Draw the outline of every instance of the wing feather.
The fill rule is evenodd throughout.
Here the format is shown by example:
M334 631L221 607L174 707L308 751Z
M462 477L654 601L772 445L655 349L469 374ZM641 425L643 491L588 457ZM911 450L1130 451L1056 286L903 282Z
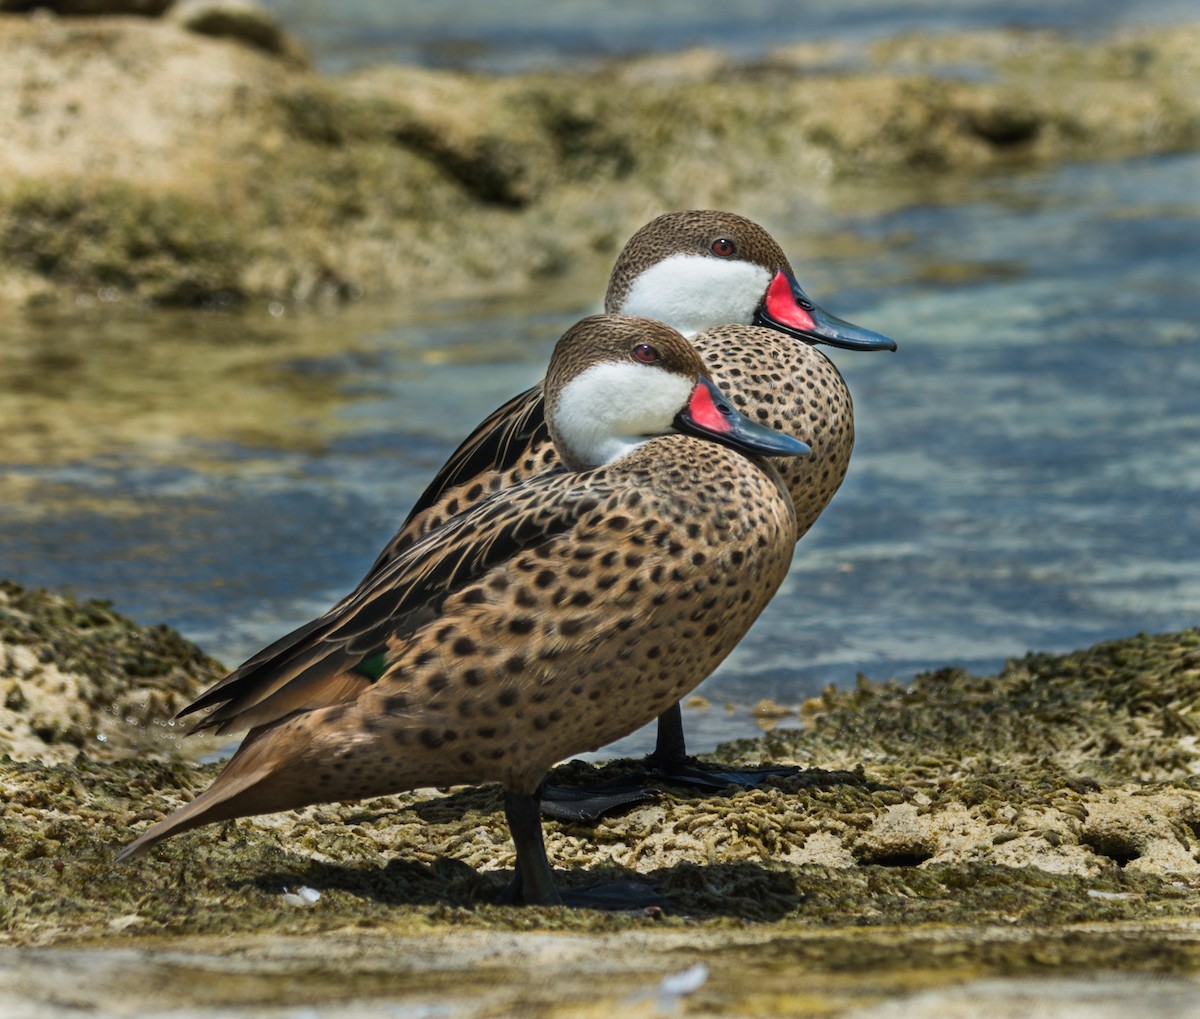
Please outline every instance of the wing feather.
M579 489L564 469L534 479L516 491L500 492L447 522L364 580L356 590L318 619L306 624L264 649L180 712L180 716L215 706L196 728L215 728L223 732L250 725L262 725L294 712L333 703L333 690L350 699L375 680L368 672L354 673L355 666L383 654L437 616L446 599L521 553L567 533L596 503L594 498L581 499Z

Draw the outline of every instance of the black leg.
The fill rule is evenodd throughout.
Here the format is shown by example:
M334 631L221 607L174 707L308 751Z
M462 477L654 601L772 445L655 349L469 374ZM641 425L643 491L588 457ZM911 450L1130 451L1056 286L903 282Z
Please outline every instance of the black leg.
M508 792L505 796L505 809L506 817L516 849L517 861L513 882L502 896L501 902L530 905L561 905L562 899L553 881L553 875L545 851L541 819L540 788L533 796Z
M496 901L496 905L519 905L523 904L522 891L522 879L519 859L514 868L513 875L509 882Z
M650 764L660 767L683 763L686 759L686 750L682 719L681 705L677 702L659 716L657 734L656 747L649 759Z
M680 703L676 703L659 717L655 751L645 760L648 771L665 779L701 789L724 789L731 785L746 788L753 788L766 778L792 775L798 772L797 767L785 766L758 768L724 768L702 765L687 756Z
M502 905L567 905L574 908L642 911L663 906L663 898L653 887L635 880L611 882L561 894L556 887L545 851L541 817L541 786L533 796L509 793L505 797L505 813L517 851L517 861L512 879L497 901Z

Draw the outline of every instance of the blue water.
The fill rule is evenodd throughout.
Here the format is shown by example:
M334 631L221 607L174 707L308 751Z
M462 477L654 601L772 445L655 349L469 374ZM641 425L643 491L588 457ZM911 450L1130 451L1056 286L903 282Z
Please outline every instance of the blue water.
M800 547L785 587L740 648L701 691L719 706L687 717L696 750L757 731L744 708L767 696L792 706L830 682L852 684L856 672L905 679L920 670L953 663L985 671L1029 649L1065 651L1103 639L1197 624L1200 609L1200 155L1182 155L1083 166L979 181L965 203L924 202L887 215L826 217L821 227L855 235L862 255L818 258L808 224L787 219L768 224L797 257L797 272L825 307L898 338L898 354L833 354L855 396L858 443L844 487ZM26 488L21 503L0 506L0 576L106 598L141 621L170 623L230 664L323 609L355 583L446 453L491 408L540 376L554 339L572 321L595 308L603 280L595 279L573 299L482 301L433 306L388 305L347 354L334 342L327 356L284 358L281 379L307 385L315 378L342 399L326 441L296 450L198 439L162 453L136 443L82 461L16 470ZM236 334L245 327L235 318L211 315L197 325ZM647 748L644 731L614 748L625 753ZM316 323L337 332L341 318Z
M1029 0L957 0L953 3L912 0L811 0L802 4L787 0L660 0L654 4L614 3L609 0L511 0L502 4L486 0L408 0L404 5L368 0L265 0L310 49L323 71L338 72L371 62L392 61L503 72L571 64L580 60L638 52L674 51L693 46L718 47L749 58L783 45L835 39L855 44L906 31L942 31L1005 26L1058 29L1079 36L1107 33L1129 26L1195 20L1195 0L1058 0L1054 4Z
M1109 637L1200 623L1200 201L1200 158L1184 156L1073 168L1011 182L995 182L989 200L948 208L916 208L872 222L868 234L905 237L904 262L982 267L969 285L899 280L877 291L875 307L855 314L901 338L901 351L891 359L837 358L857 400L859 443L843 491L802 547L784 600L771 606L754 636L765 647L783 647L788 634L805 633L799 644L816 647L804 672L814 678L824 671L815 661L857 665L872 676L902 675L938 660L985 668L1025 648L1063 650ZM745 686L785 693L790 683L789 655L754 659L748 647L738 655Z

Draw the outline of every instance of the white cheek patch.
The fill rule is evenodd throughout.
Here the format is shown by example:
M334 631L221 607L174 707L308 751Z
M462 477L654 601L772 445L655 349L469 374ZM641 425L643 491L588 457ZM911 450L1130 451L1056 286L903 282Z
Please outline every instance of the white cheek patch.
M557 438L569 463L589 467L598 466L624 455L654 436L671 433L675 416L687 403L695 384L681 376L653 366L609 362L593 365L571 380L560 393L553 422Z
M623 304L617 311L621 314L643 316L668 324L690 338L705 329L720 325L736 323L749 325L771 279L771 274L764 267L749 262L677 253L652 265L635 279Z

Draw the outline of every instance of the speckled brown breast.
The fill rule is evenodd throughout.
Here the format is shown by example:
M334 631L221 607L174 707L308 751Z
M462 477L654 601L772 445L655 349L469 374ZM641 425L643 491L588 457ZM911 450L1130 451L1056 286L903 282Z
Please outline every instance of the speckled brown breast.
M728 325L706 330L692 340L715 381L739 410L755 420L807 442L813 450L810 457L773 460L790 494L797 519L797 539L803 536L830 502L845 477L854 443L853 406L848 388L834 364L816 348L769 329L739 325Z
M502 781L509 789L531 794L550 765L566 756L602 746L652 720L706 677L735 646L781 584L790 563L796 528L790 503L774 468L715 445L678 435L655 439L611 466L581 475L565 474L513 491L505 506L514 518L536 519L540 507L562 499L578 501L579 517L573 529L524 552L449 596L435 618L393 645L400 655L382 678L353 702L303 713L248 738L240 768L255 777L255 813L327 800L352 799L426 785Z

